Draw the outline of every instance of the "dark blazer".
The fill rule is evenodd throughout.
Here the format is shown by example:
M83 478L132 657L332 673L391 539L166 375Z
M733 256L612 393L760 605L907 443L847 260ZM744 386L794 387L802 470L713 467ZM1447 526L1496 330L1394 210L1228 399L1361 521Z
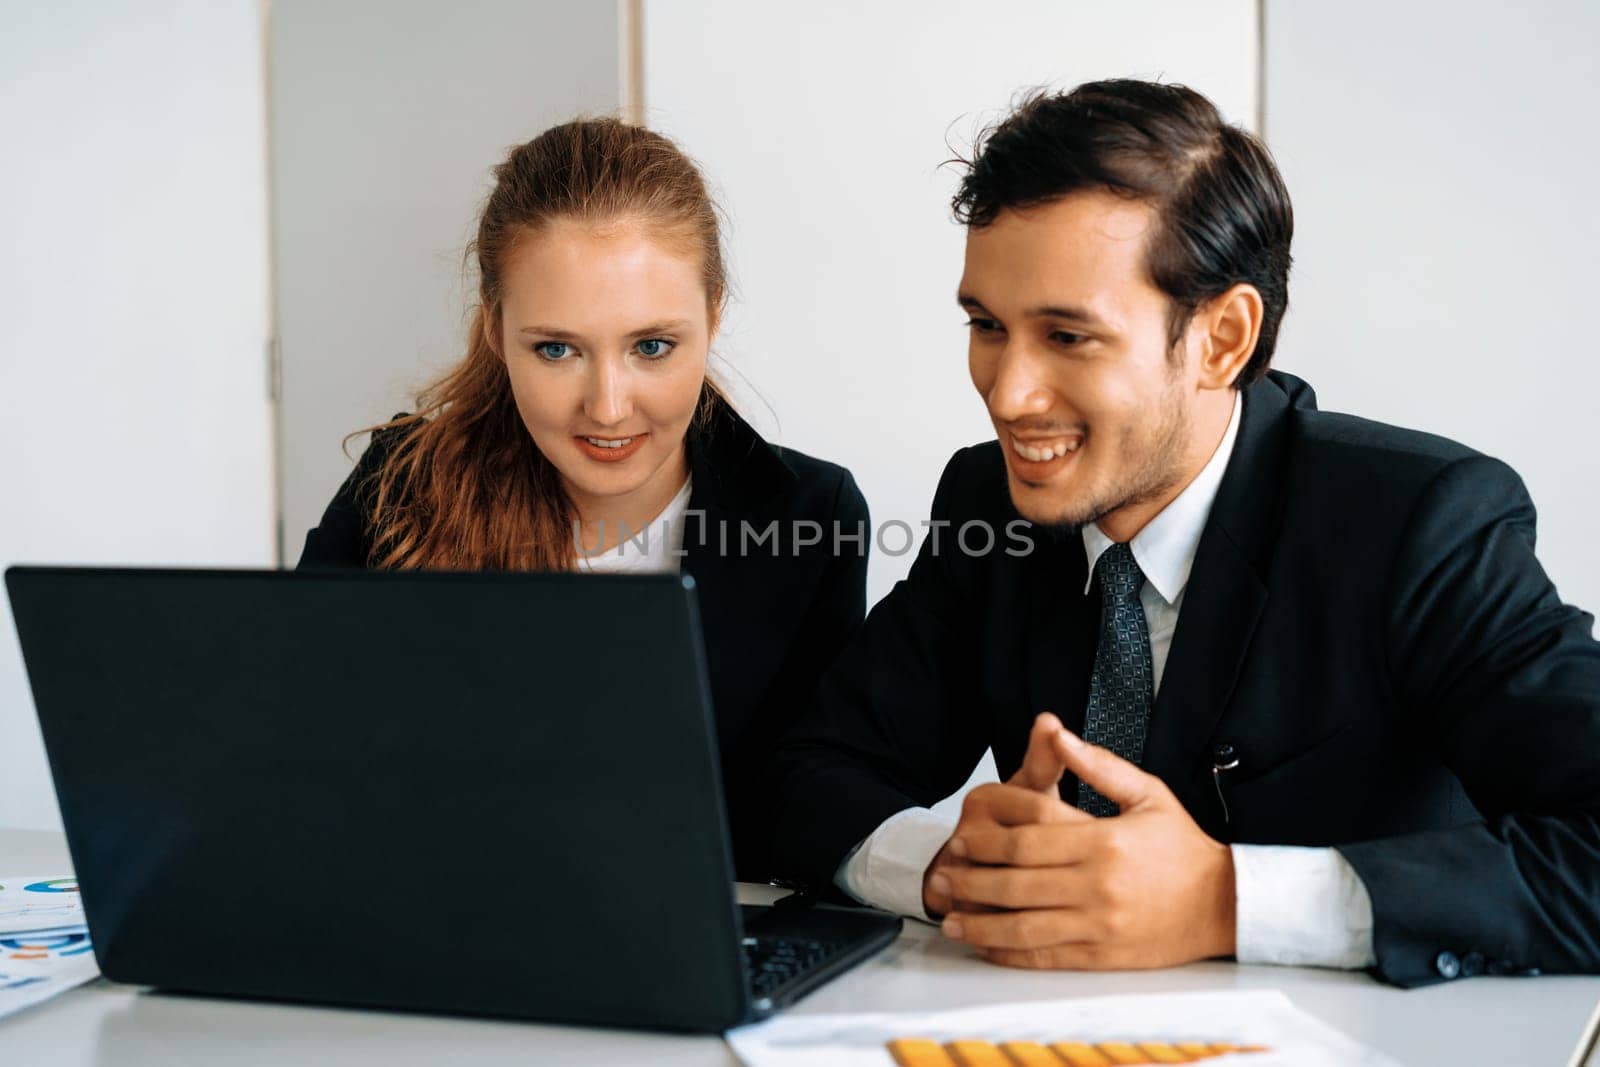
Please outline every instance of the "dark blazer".
M863 618L870 529L866 502L846 468L767 443L730 408L720 406L709 427L692 433L687 443L693 484L685 532L683 570L694 576L717 726L724 786L739 876L761 881L767 878L771 788L763 773L776 740L802 712L817 678L857 630ZM299 566L368 566L373 540L369 519L371 480L394 442L395 430L377 434L315 528L308 533ZM751 528L740 554L744 522ZM778 533L761 540L773 522Z
M1600 654L1590 616L1563 604L1534 556L1535 510L1518 476L1504 464L1441 438L1320 411L1307 384L1277 372L1246 390L1238 440L1202 537L1147 736L1144 768L1163 779L1206 832L1221 841L1339 847L1372 897L1377 975L1408 987L1475 972L1600 971ZM1002 778L1018 769L1034 714L1049 709L1080 731L1097 637L1098 591L1085 595L1086 563L1080 537L1036 535L1032 554L967 556L946 539L937 556L926 542L908 577L873 609L860 637L819 685L814 708L778 750L778 868L819 885L829 880L849 850L899 809L936 802L961 787L988 746ZM950 460L931 507L935 521L1016 521L997 442L964 449ZM1213 778L1213 753L1231 745L1240 765L1221 776L1228 817ZM1062 796L1075 799L1076 781L1063 782Z

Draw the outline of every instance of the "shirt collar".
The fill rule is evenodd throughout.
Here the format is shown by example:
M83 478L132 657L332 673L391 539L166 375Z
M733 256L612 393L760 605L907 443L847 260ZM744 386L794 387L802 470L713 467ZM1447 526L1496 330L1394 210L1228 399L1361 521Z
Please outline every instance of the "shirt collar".
M1182 492L1147 524L1130 542L1131 552L1146 580L1169 606L1174 606L1186 587L1205 525L1236 442L1242 406L1242 394L1236 391L1230 421L1222 439L1207 464ZM1094 523L1087 523L1081 530L1088 565L1085 595L1092 586L1095 567L1101 554L1114 543Z

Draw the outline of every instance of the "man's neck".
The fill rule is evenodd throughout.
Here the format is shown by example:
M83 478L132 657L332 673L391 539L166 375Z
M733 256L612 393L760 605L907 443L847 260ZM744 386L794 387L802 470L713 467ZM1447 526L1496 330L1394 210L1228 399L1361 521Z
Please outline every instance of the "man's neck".
M1180 474L1165 491L1104 516L1096 522L1099 529L1115 543L1125 543L1130 541L1185 491L1211 460L1227 432L1236 401L1236 390L1203 391L1196 399L1190 433L1180 466Z

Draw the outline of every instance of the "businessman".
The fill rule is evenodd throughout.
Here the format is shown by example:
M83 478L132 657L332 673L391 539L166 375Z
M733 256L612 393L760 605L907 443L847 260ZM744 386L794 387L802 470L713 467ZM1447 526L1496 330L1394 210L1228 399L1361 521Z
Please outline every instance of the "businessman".
M954 202L968 238L958 300L969 316L969 371L998 436L951 458L932 502L932 529L910 573L873 611L775 758L777 864L791 874L894 911L942 921L944 932L999 964L1057 968L1159 967L1210 957L1361 969L1405 987L1482 973L1600 970L1600 655L1590 616L1562 603L1534 555L1534 508L1518 476L1502 463L1444 439L1319 410L1308 384L1269 369L1286 301L1293 211L1267 150L1182 86L1111 80L1029 100L981 139ZM967 552L950 534L976 524L1000 531L1020 517L1033 523L1033 551ZM1005 781L971 790L955 823L926 809L961 786L989 748Z

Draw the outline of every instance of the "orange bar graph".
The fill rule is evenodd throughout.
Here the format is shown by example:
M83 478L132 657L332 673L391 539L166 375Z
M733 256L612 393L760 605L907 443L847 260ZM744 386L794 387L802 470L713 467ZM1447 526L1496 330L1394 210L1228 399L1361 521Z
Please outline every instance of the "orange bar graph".
M1243 1054L1271 1051L1265 1046L1199 1042L1086 1042L1062 1041L1046 1045L1029 1041L1003 1042L997 1045L986 1040L962 1039L942 1043L924 1038L903 1038L888 1042L887 1049L898 1067L1121 1067L1125 1065L1150 1065L1194 1063L1232 1053Z
M1009 1059L1009 1065L1016 1067L1061 1067L1061 1060L1049 1048L1035 1042L1016 1041L1003 1043L999 1046Z
M1014 1067L1012 1062L1002 1050L989 1042L980 1040L958 1040L947 1043L944 1047L961 1067Z
M957 1067L956 1061L937 1043L930 1040L909 1038L895 1040L888 1043L888 1050L898 1067Z

